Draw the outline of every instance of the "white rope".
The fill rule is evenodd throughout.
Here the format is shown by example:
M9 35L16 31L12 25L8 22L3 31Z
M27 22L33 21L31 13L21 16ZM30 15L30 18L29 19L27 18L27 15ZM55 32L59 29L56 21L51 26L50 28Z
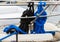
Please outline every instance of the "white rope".
M10 18L0 18L0 20L4 20L13 19L19 19L30 18L36 18L36 16L31 16L29 17L22 17ZM60 14L56 14L58 15L48 15L38 16L41 17L51 17L56 16L60 16Z

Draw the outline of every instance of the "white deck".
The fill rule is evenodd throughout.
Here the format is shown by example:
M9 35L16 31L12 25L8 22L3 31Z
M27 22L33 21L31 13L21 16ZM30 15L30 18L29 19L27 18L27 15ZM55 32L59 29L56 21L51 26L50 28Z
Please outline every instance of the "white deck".
M23 34L19 35L18 36L18 41L49 41L53 40L53 38L52 34L46 33L48 34L25 34L21 35ZM3 40L4 41L15 41L16 40L16 36L14 35L8 38ZM4 37L6 34L0 34L0 38Z

